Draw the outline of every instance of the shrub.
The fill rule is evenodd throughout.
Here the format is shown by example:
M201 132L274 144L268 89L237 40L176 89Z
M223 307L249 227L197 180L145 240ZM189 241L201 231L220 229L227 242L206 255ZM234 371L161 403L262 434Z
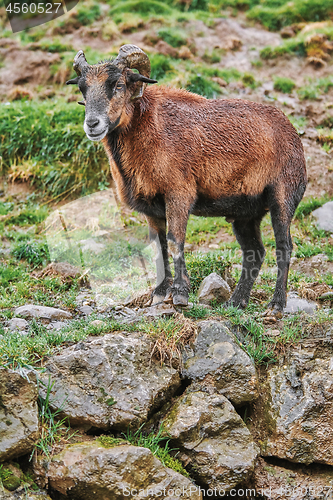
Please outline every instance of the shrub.
M42 264L45 265L50 261L50 257L48 247L45 242L31 241L19 243L13 250L12 254L19 260L25 259L28 263L37 267Z
M101 16L101 12L99 4L96 3L91 6L80 5L77 10L76 17L79 23L83 25L89 25L91 24Z
M186 89L190 91L204 96L208 98L216 98L221 92L220 86L217 83L210 80L199 74L191 76L188 83Z
M110 10L110 15L113 16L117 14L128 12L137 13L143 15L155 14L165 15L169 14L172 12L171 8L163 3L156 0L128 0L118 4Z
M158 31L158 36L164 40L167 43L173 47L176 48L186 44L186 38L184 34L180 31L176 29L172 28L163 28Z
M266 3L253 6L249 11L247 15L250 19L254 19L261 22L266 27L272 31L280 30L284 26L300 22L308 22L324 20L330 17L333 12L333 0L295 0L292 2L283 1L279 2L264 2Z
M152 79L161 80L165 77L167 73L172 73L174 70L173 66L171 65L170 58L169 58L162 54L151 54L149 58L150 58L151 68L151 77Z
M274 89L283 93L291 93L293 89L294 89L296 85L293 80L290 79L285 77L276 77L274 80Z

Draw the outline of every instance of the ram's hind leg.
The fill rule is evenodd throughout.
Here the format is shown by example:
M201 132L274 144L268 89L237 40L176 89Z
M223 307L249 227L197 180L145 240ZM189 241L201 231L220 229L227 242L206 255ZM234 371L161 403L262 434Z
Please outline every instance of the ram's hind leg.
M158 250L156 262L157 280L158 285L153 292L152 297L154 303L162 302L168 294L171 294L172 280L172 275L169 263L168 254L168 248L166 234L166 220L164 219L153 218L146 216L149 227L149 237L151 242L155 240Z
M260 225L262 218L261 216L260 218L251 220L236 220L233 224L233 230L239 244L240 244L243 254L242 273L236 288L229 302L229 304L237 307L246 308L254 282L258 275L265 256L265 250L261 238Z

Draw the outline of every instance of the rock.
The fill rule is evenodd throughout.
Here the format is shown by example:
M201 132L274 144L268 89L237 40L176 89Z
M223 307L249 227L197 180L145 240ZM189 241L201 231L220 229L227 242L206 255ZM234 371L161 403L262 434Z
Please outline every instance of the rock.
M53 322L48 325L47 326L48 329L60 330L61 329L68 325L68 324L69 323L60 321L56 321L54 322Z
M186 46L184 45L180 47L178 53L178 57L185 60L190 59L191 59L193 55L189 48Z
M199 288L198 293L199 302L202 304L210 305L212 301L216 301L218 303L226 302L231 296L231 291L229 286L226 281L221 278L216 272L212 273L203 280Z
M197 388L207 390L211 393L216 392L225 396L234 404L238 405L252 401L258 396L258 383L257 376L254 364L247 354L238 346L234 336L223 323L215 321L204 321L198 324L200 331L194 343L193 350L187 349L184 354L183 360L184 364L182 375L195 383Z
M91 252L97 254L101 253L105 248L105 246L103 243L99 243L92 238L88 238L90 239L82 240L78 243L80 247L82 252Z
M170 317L176 314L177 312L173 305L168 304L164 303L159 303L146 308L144 308L140 313L148 319L153 319L159 317Z
M294 37L296 33L295 32L292 26L285 26L280 32L281 37L284 38L289 38Z
M333 201L330 201L325 204L321 207L313 211L312 213L317 220L317 227L320 229L327 230L325 231L333 232Z
M66 446L64 450L58 455L53 457L47 466L47 476L50 487L61 494L74 500L81 500L93 498L107 500L123 500L127 497L132 498L145 498L149 500L156 500L156 498L176 500L180 498L195 500L201 500L202 496L198 489L190 480L178 473L166 467L146 448L138 447L127 444L110 448L105 448L95 442L90 442Z
M87 316L91 315L93 312L93 308L88 305L83 305L83 306L79 308L79 311L83 314Z
M162 40L159 40L157 44L155 46L155 50L159 53L169 57L176 58L178 57L178 51L166 42Z
M63 350L60 355L54 356L45 364L45 371L40 375L41 379L47 386L49 377L53 385L50 396L50 404L53 410L61 410L62 416L68 416L71 423L88 428L93 427L106 430L111 428L124 430L130 425L135 429L147 419L148 414L171 397L180 385L180 378L178 372L172 368L152 361L151 356L153 345L149 337L139 334L118 333L106 335L102 337L79 343ZM41 387L40 391L44 397L46 388Z
M52 262L47 265L45 269L37 272L33 272L32 275L38 277L42 277L58 275L65 279L71 278L73 279L80 276L82 273L80 269L72 265L67 262Z
M32 451L34 445L39 436L37 400L37 393L36 376L31 372L27 372L26 378L22 376L17 372L4 368L0 368L0 462L6 460L23 455Z
M310 468L304 469L297 468L291 464L278 465L268 463L263 458L259 458L255 468L253 484L253 487L260 496L260 498L267 500L322 500L325 496L325 492L328 492L333 482L333 471L325 469L319 466L314 466Z
M209 488L228 491L247 479L252 472L259 450L246 426L231 404L224 396L217 394L210 395L201 391L192 392L188 390L173 406L163 421L163 429L172 441L172 445L180 448L181 452L180 459L190 463L193 468L194 474L199 483Z
M21 331L25 330L28 326L28 322L26 320L19 318L12 318L9 322L8 326L11 331Z
M104 321L96 319L91 322L90 321L90 326L99 327L101 327L105 325L106 323Z
M61 309L45 306L28 304L23 306L16 308L14 314L29 318L37 318L53 320L69 319L73 316L68 312Z
M24 487L21 487L14 492L16 493L12 493L8 491L2 490L0 488L0 499L3 500L53 500L47 495L46 491L43 491L39 490L38 492L34 493L28 490Z
M333 343L331 339L317 340L303 340L301 345L294 347L290 346L285 356L279 356L279 364L267 367L267 373L263 378L260 384L261 389L259 398L254 407L255 423L254 432L258 432L262 455L279 457L294 462L308 464L315 462L333 465Z
M284 309L284 314L294 314L298 312L304 312L311 315L315 312L318 306L315 302L304 299L299 298L296 294L290 293L287 297L287 303Z

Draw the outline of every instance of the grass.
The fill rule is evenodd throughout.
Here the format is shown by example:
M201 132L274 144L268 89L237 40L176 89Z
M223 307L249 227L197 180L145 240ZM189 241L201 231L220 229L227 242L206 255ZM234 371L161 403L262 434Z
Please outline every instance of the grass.
M83 130L84 111L75 103L66 104L59 102L53 104L37 102L30 103L22 102L14 102L9 105L0 104L0 155L2 159L2 172L7 174L12 181L28 181L42 193L55 199L61 195L70 194L82 195L97 188L99 183L106 180L108 173L107 160L101 144L96 144L87 139Z
M197 330L195 324L190 320L178 313L174 318L167 319L163 318L159 319L154 322L146 323L144 322L141 327L142 330L153 339L153 345L151 357L157 359L161 364L165 362L171 364L175 362L181 364L181 351L183 347L191 342L195 339Z
M274 90L281 91L279 92L290 94L296 86L295 82L292 80L288 78L284 77L275 77L274 82Z
M123 435L126 441L133 445L147 448L162 462L164 466L172 469L186 477L190 477L188 473L177 458L169 453L177 450L173 449L169 449L169 439L163 435L163 424L156 435L155 433L146 434L142 433L142 426L135 432L129 429ZM162 442L164 446L161 446Z
M53 446L58 442L62 441L66 442L76 433L70 433L70 428L68 418L59 419L61 412L61 408L53 412L50 406L50 396L53 385L49 379L48 385L46 386L40 380L38 384L43 384L46 388L46 395L44 399L39 393L39 395L37 400L39 413L39 425L40 433L39 438L35 445L30 458L31 459L34 454L39 452L49 458L52 452Z

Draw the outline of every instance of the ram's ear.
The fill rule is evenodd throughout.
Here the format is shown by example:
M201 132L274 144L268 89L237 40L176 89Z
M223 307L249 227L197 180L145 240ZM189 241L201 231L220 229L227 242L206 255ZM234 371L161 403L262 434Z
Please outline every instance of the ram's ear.
M152 84L157 83L157 80L151 79L142 75L138 73L135 73L131 71L128 71L127 74L127 81L131 83L134 83L140 81L144 83L147 83Z
M76 78L70 80L66 82L66 85L74 84L78 84L79 78L80 77L76 77Z

